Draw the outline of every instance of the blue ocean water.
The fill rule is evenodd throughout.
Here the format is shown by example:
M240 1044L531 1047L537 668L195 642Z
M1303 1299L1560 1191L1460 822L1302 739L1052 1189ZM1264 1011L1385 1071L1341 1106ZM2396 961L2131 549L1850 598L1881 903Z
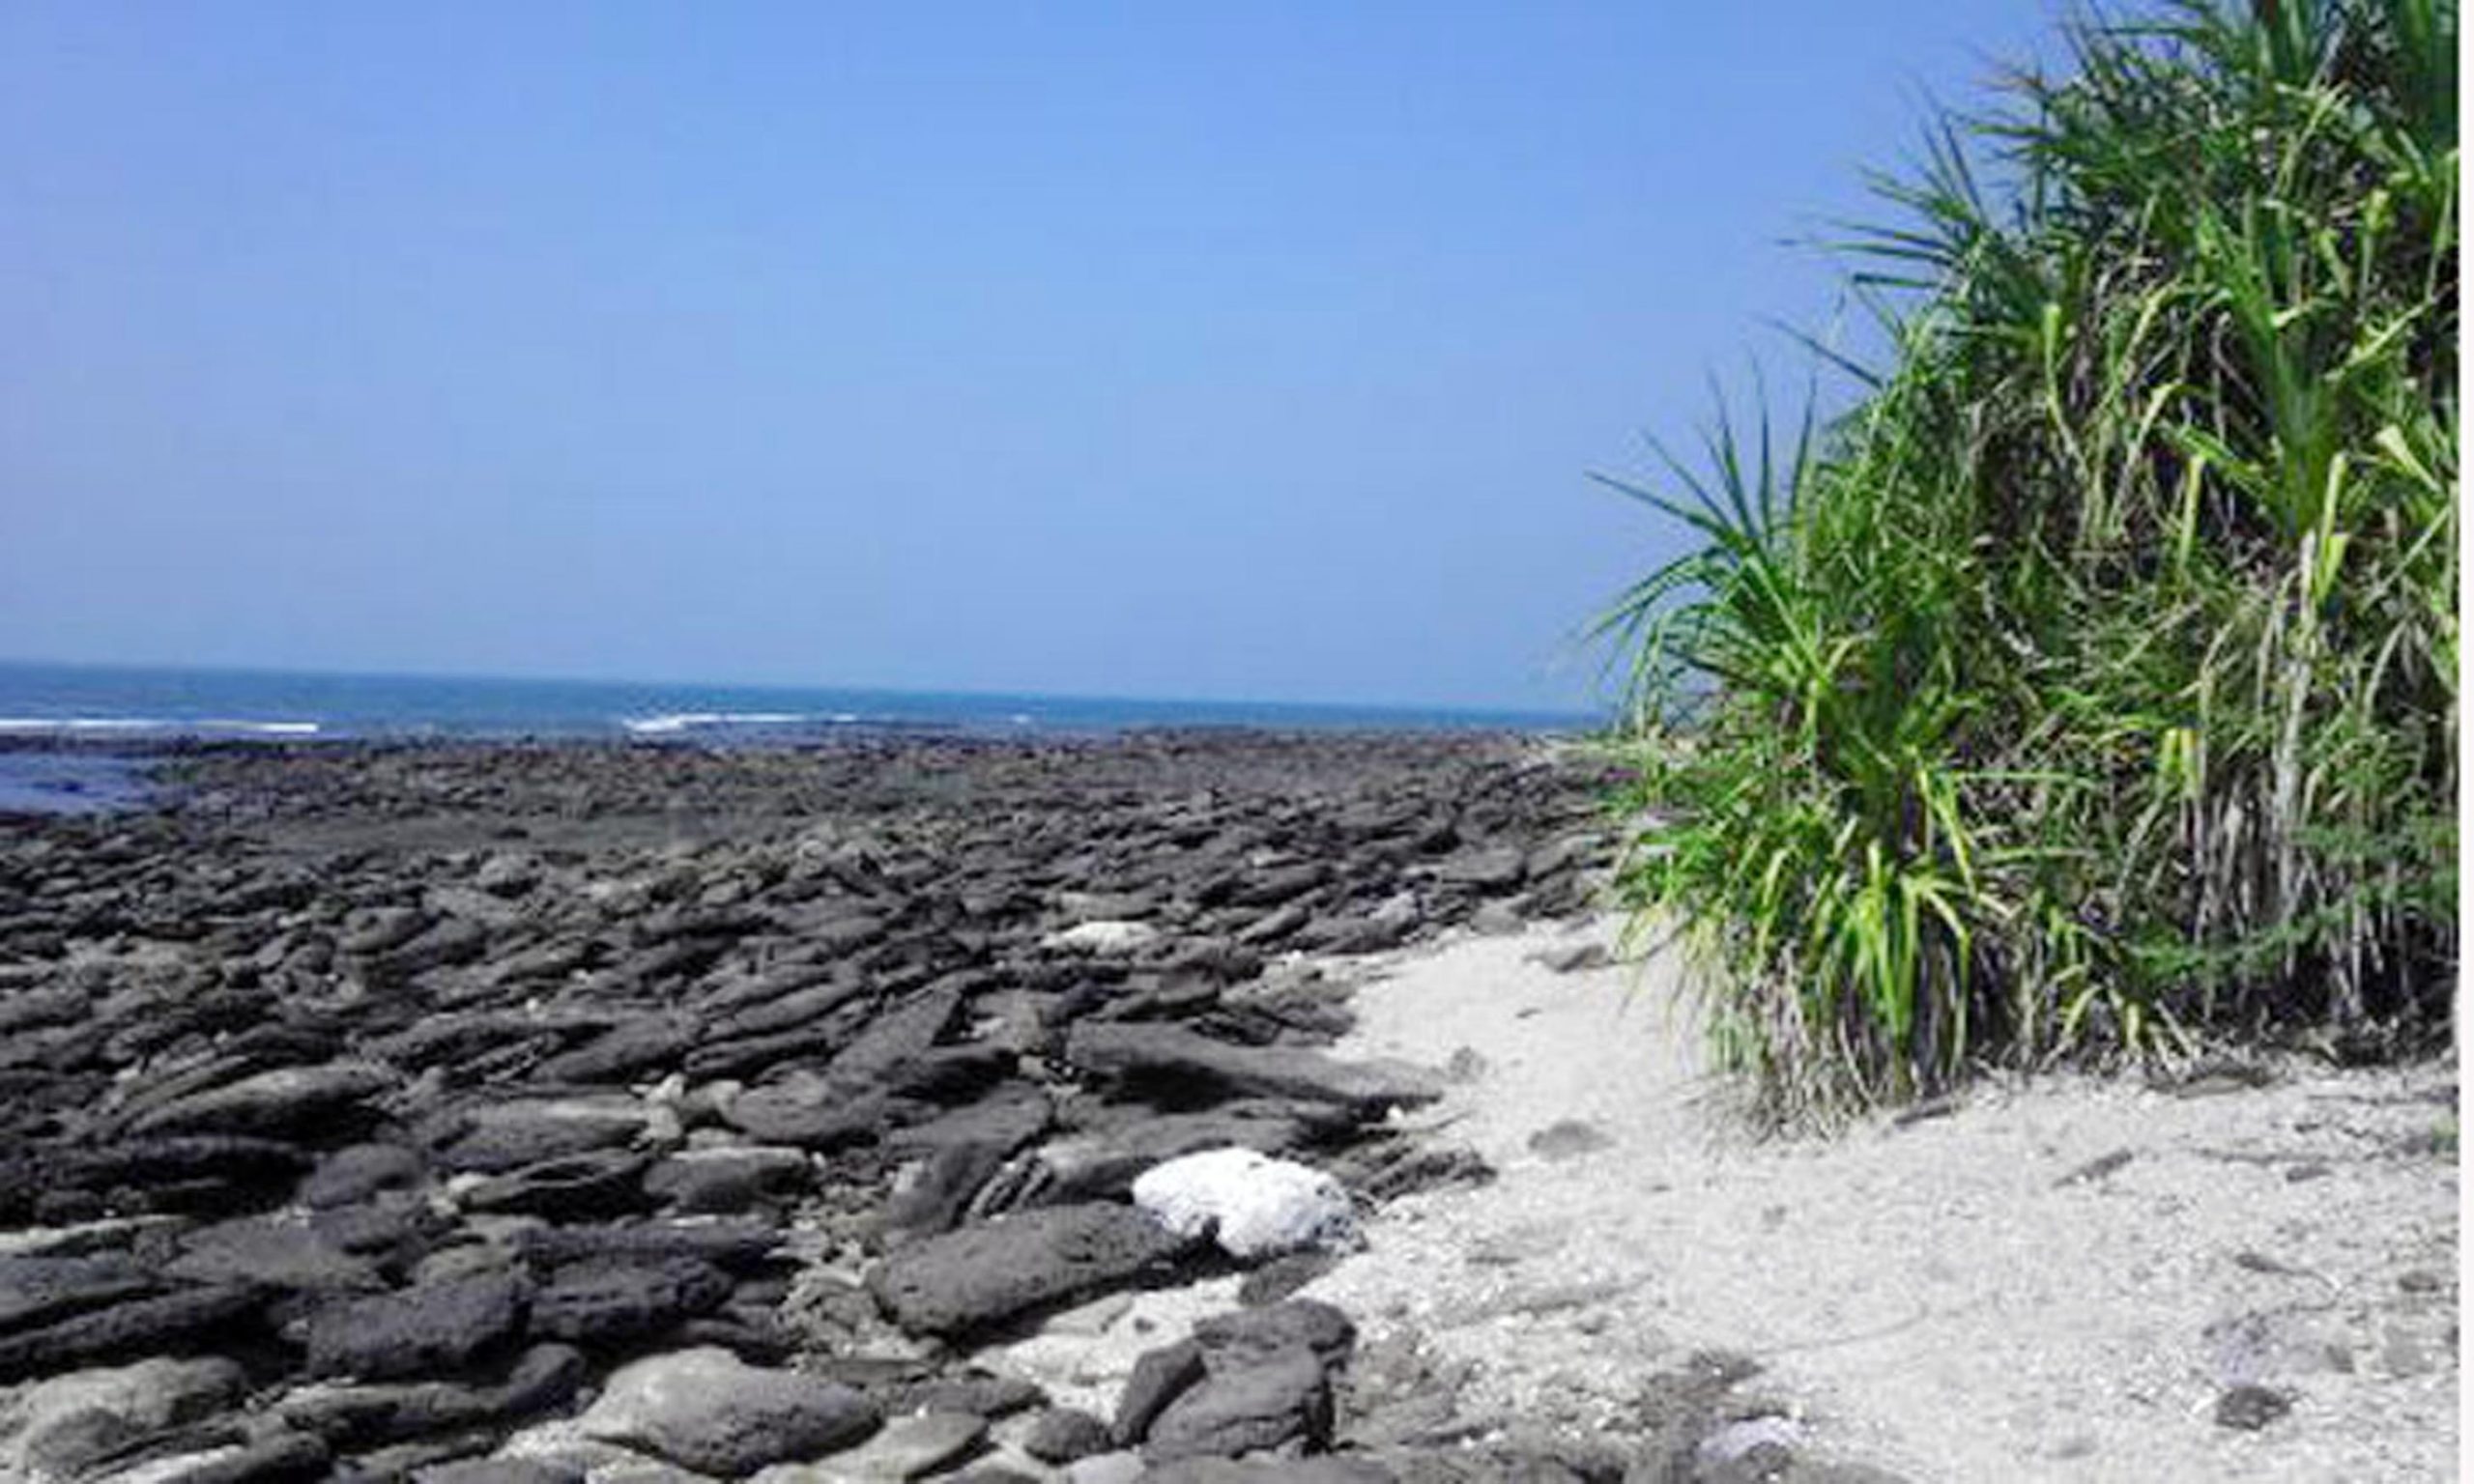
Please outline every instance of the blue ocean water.
M181 737L219 739L625 739L750 745L801 743L865 732L962 732L988 735L1088 735L1157 727L1242 727L1283 729L1483 729L1572 731L1590 728L1597 719L1576 714L725 685L272 672L0 662L0 743L12 738L158 741Z

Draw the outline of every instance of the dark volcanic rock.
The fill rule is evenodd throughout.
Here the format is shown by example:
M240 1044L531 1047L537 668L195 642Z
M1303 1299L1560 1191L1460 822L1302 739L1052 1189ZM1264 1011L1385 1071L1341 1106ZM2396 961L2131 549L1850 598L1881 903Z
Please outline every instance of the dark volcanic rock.
M398 1293L329 1305L310 1314L302 1326L309 1370L316 1375L347 1375L375 1380L452 1373L511 1336L522 1322L529 1292L522 1279L510 1273L493 1272L422 1285Z
M673 1257L693 1257L729 1271L746 1270L766 1263L781 1245L786 1235L769 1225L749 1221L651 1221L628 1224L538 1226L514 1232L510 1241L528 1264L542 1270L588 1259L619 1259L651 1262Z
M650 1357L620 1368L580 1422L585 1435L647 1451L697 1471L735 1477L779 1461L816 1457L857 1441L878 1425L877 1410L859 1393L840 1384L790 1371L749 1366L724 1352L707 1348Z
M334 1142L337 1131L348 1129L363 1102L391 1084L392 1078L383 1068L367 1063L338 1063L317 1068L284 1068L259 1073L153 1109L135 1120L131 1131L140 1134L190 1134L280 1135L310 1143Z
M398 1145L376 1143L350 1146L328 1156L301 1184L297 1198L312 1210L356 1205L382 1191L405 1188L418 1184L424 1171L423 1161L416 1152Z
M158 1283L144 1266L125 1254L105 1253L83 1256L0 1258L0 1334L41 1325L72 1314L156 1291Z
M1341 1062L1309 1050L1230 1045L1178 1026L1143 1023L1082 1023L1069 1034L1065 1057L1078 1069L1123 1084L1138 1095L1148 1093L1175 1103L1191 1101L1198 1091L1218 1088L1223 1096L1293 1099L1336 1104L1371 1119L1392 1107L1426 1103L1442 1096L1437 1078L1404 1066Z
M1052 1408L1040 1413L1023 1439L1023 1450L1039 1462L1061 1465L1111 1449L1115 1444L1108 1424L1088 1413L1074 1409Z
M1191 1338L1152 1349L1138 1356L1118 1401L1110 1430L1117 1443L1128 1447L1141 1441L1162 1412L1180 1395L1202 1380L1205 1374L1201 1347Z
M535 1290L531 1306L530 1330L533 1335L587 1344L618 1340L658 1332L681 1320L716 1308L731 1293L732 1283L718 1269L699 1259L684 1256L654 1259L596 1258L565 1265Z
M856 1088L877 1088L902 1065L925 1056L953 1021L963 1000L959 991L948 985L925 992L888 1013L878 1014L849 1046L835 1057L827 1071L827 1079L836 1085Z
M625 1024L574 1050L553 1057L540 1068L540 1076L550 1081L585 1084L623 1081L676 1062L695 1041L695 1027L686 1019L653 1016Z
M1327 1366L1344 1361L1356 1346L1356 1328L1344 1312L1330 1304L1311 1299L1289 1300L1208 1318L1194 1326L1194 1339L1215 1369L1303 1346Z
M567 1402L584 1378L587 1363L579 1353L563 1345L546 1344L526 1351L498 1384L478 1385L441 1382L363 1384L318 1384L294 1391L277 1402L272 1411L293 1429L318 1434L335 1446L365 1446L485 1424L504 1423Z
M446 1123L452 1133L436 1153L439 1165L449 1171L502 1174L540 1162L629 1144L645 1127L644 1110L632 1101L614 1103L593 1099L508 1101L479 1108Z
M1314 1054L1348 1026L1344 986L1264 959L1299 946L1344 952L1413 939L1485 911L1498 927L1570 909L1605 854L1572 833L1595 807L1579 770L1537 767L1491 739L1142 733L1104 742L861 736L823 747L777 750L430 745L183 751L164 765L187 805L105 822L11 822L0 854L0 1227L46 1226L44 1268L0 1260L0 1376L32 1376L135 1356L218 1352L249 1378L247 1413L101 1438L93 1475L443 1477L537 1471L489 1455L523 1414L567 1404L618 1352L714 1344L761 1361L832 1367L818 1335L882 1340L881 1309L911 1333L950 1337L1175 1269L1180 1244L1109 1198L1163 1157L1225 1145L1305 1155L1371 1196L1460 1175L1441 1152L1363 1126L1433 1091L1420 1074ZM1253 1327L1215 1325L1151 1410L1180 1405L1162 1447L1317 1446L1316 1401L1296 1357L1336 1364L1345 1327L1285 1305ZM839 1464L893 1467L977 1437L977 1418L1036 1404L1021 1384L913 1361L866 1381L849 1429L925 1410L928 1420ZM785 1209L796 1201L822 1237L892 1249L868 1286L808 1322L788 1300ZM1365 1477L1363 1462L1200 1458L1158 1464L1158 1477ZM1304 1273L1280 1270L1246 1292L1262 1301ZM727 1400L679 1419L686 1428L738 1415Z
M878 1092L845 1096L813 1086L770 1086L750 1090L733 1100L722 1115L732 1126L762 1141L826 1152L872 1140L894 1116L890 1100Z
M587 1484L589 1475L582 1467L532 1459L494 1458L463 1459L416 1470L412 1476L414 1484Z
M131 1298L0 1337L0 1381L69 1369L93 1360L194 1349L201 1336L228 1337L232 1326L258 1310L264 1295L247 1286L231 1285L182 1290L158 1296Z
M1162 1461L1203 1455L1230 1457L1295 1444L1312 1450L1328 1443L1332 1422L1332 1401L1324 1368L1310 1349L1293 1346L1264 1355L1249 1356L1241 1362L1215 1365L1201 1382L1180 1394L1152 1421L1144 1440L1145 1456Z
M682 1151L659 1161L647 1171L642 1183L645 1193L682 1213L722 1213L741 1212L774 1199L793 1197L811 1186L814 1177L807 1156L800 1150L762 1145L742 1145Z
M921 1333L955 1334L994 1325L1038 1307L1120 1285L1157 1271L1191 1245L1135 1209L1108 1203L1030 1211L920 1241L890 1257L870 1274L869 1287L890 1318L906 1329Z
M384 1287L371 1264L350 1253L305 1221L277 1216L241 1218L202 1228L184 1237L181 1255L163 1269L167 1276L198 1284L245 1283L275 1289L324 1293L374 1291Z
M641 1179L648 1161L642 1156L622 1151L601 1150L557 1158L482 1180L462 1194L462 1204L471 1210L489 1213L532 1214L558 1219L593 1218L634 1210L644 1203Z

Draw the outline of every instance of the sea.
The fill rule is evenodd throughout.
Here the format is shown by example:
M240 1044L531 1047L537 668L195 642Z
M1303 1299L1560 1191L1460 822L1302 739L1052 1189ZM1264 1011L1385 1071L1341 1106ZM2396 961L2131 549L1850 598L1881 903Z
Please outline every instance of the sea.
M1573 713L668 682L635 682L111 667L0 661L0 813L79 813L126 807L145 795L142 770L126 757L181 740L302 744L360 740L597 740L693 746L798 746L867 736L948 734L1015 738L1103 736L1141 728L1237 728L1287 730L1501 730L1568 734L1591 730L1603 719Z

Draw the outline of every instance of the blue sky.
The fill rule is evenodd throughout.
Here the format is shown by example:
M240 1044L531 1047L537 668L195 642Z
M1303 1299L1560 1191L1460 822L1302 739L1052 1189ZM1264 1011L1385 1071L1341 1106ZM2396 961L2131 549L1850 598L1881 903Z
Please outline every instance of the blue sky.
M1642 434L1683 440L1710 414L1709 377L1798 362L1769 321L1826 322L1837 267L1796 240L1865 206L1857 172L1909 152L1925 94L1971 100L1993 64L2047 43L2053 10L2033 0L1586 4L48 4L15 0L0 13L0 653L19 658L1433 704L1564 706L1590 696L1599 656L1575 641L1591 615L1678 535L1585 475L1650 471Z

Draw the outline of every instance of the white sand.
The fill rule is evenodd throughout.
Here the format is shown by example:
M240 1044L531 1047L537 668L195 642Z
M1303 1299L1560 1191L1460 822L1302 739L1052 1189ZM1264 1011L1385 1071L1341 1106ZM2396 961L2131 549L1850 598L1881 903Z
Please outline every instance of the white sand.
M1542 929L1400 957L1357 994L1362 1028L1338 1052L1440 1065L1472 1047L1487 1069L1429 1114L1498 1166L1495 1184L1397 1201L1370 1225L1370 1248L1306 1291L1342 1304L1373 1336L1413 1330L1444 1357L1477 1364L1465 1410L1584 1424L1618 1416L1642 1378L1706 1347L1751 1355L1767 1367L1744 1390L1797 1408L1809 1452L1889 1468L1914 1480L2443 1480L2458 1477L2457 1168L2427 1142L2454 1107L2454 1065L2357 1074L2294 1066L2269 1089L2174 1098L2131 1082L2057 1078L1975 1094L1956 1113L1901 1127L1876 1121L1829 1142L1754 1144L1731 1133L1703 1078L1698 1040L1674 1005L1668 965L1552 974L1527 956L1569 939ZM2226 1385L2248 1380L2289 1393L2293 1411L2258 1433L2219 1427L2212 1413ZM1529 1150L1529 1136L1562 1120L1586 1120L1613 1142L1552 1161ZM2101 1177L2057 1185L2073 1170L2123 1149L2131 1159Z

